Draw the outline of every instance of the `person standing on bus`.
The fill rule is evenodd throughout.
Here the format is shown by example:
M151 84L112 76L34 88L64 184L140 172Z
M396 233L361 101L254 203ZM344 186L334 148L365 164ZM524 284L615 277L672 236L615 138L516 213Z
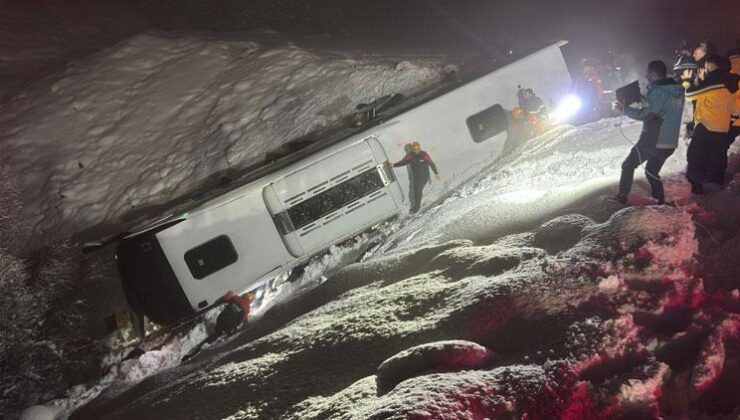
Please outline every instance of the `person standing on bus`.
M430 181L430 169L434 173L437 180L441 179L439 172L436 165L429 154L421 149L421 145L417 140L411 143L411 149L402 160L393 164L393 167L398 167L410 165L409 194L411 202L410 213L416 213L420 208L424 188Z

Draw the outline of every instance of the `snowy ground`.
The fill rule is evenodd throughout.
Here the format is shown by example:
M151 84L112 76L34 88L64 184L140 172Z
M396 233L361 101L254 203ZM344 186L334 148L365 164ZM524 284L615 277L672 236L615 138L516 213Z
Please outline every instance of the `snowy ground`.
M439 204L414 217L405 216L315 259L297 282L277 284L245 329L181 365L180 359L207 335L215 314L194 327L144 344L141 358L123 361L125 350L109 357L99 383L81 385L53 404L79 418L574 418L688 416L695 418L738 415L738 368L740 353L739 235L740 175L724 190L696 202L681 175L685 153L684 143L664 168L668 197L677 207L653 206L643 179L635 185L628 209L610 200L622 161L639 132L639 124L612 118L529 142ZM25 206L38 234L61 229L74 233L122 226L128 219L198 190L223 175L250 166L280 144L335 123L359 104L387 93L412 92L440 79L445 60L433 56L368 54L351 49L336 51L320 43L291 44L274 35L222 38L149 34L131 39L74 64L2 105L2 157L22 172Z
M37 83L5 104L0 115L2 158L22 174L21 184L28 219L34 223L36 235L63 229L70 234L90 233L88 238L118 232L134 217L154 213L175 199L216 186L222 175L232 176L241 170L264 161L265 153L284 143L329 126L346 124L341 119L351 114L356 105L386 94L409 94L429 87L441 79L445 63L438 56L414 54L369 55L352 49L330 49L321 37L297 45L275 34L255 34L230 37L174 35L147 32L67 66L66 70Z
M737 366L740 361L740 302L738 278L739 239L740 175L724 190L698 202L690 198L687 185L679 173L684 164L684 144L665 167L668 195L678 206L651 206L644 180L636 184L629 208L610 201L621 162L630 147L624 137L636 139L640 124L626 123L622 131L614 118L571 130L553 139L532 141L442 203L417 216L384 225L385 238L358 262L336 271L322 271L340 265L344 250L350 255L373 241L363 238L344 249L336 248L307 271L302 294L288 293L293 299L279 301L234 338L207 349L185 365L177 366L179 358L206 334L204 325L136 360L115 364L100 386L84 393L84 388L75 389L71 400L56 403L77 405L106 388L99 398L78 409L71 418L419 418L575 418L689 416L693 418L735 418L739 411Z

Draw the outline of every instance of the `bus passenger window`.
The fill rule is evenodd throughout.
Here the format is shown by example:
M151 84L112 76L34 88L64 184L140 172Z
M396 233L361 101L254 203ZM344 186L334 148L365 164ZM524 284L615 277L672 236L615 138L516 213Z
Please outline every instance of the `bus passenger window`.
M202 279L236 262L238 258L235 248L227 235L221 235L186 252L184 256L185 261L191 273L195 279Z
M377 168L373 167L306 200L295 205L274 217L278 229L283 235L304 227L332 212L350 204L385 187Z
M508 129L508 125L506 112L501 105L496 104L482 111L467 118L466 123L472 138L474 142L479 143L485 141L502 132Z

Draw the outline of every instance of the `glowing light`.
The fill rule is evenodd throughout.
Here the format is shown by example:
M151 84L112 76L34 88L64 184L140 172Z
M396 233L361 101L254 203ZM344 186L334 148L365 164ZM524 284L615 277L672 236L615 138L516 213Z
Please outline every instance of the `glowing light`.
M554 111L550 115L550 121L554 124L561 124L567 122L575 116L579 112L583 105L581 99L575 95L569 95L564 98Z

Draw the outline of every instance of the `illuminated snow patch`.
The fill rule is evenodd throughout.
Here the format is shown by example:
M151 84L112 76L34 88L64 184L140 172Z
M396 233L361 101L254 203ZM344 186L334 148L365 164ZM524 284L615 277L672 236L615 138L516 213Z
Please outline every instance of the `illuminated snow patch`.
M528 189L522 189L500 195L499 198L500 201L508 203L516 203L520 204L527 203L534 201L544 196L548 192L544 190Z

